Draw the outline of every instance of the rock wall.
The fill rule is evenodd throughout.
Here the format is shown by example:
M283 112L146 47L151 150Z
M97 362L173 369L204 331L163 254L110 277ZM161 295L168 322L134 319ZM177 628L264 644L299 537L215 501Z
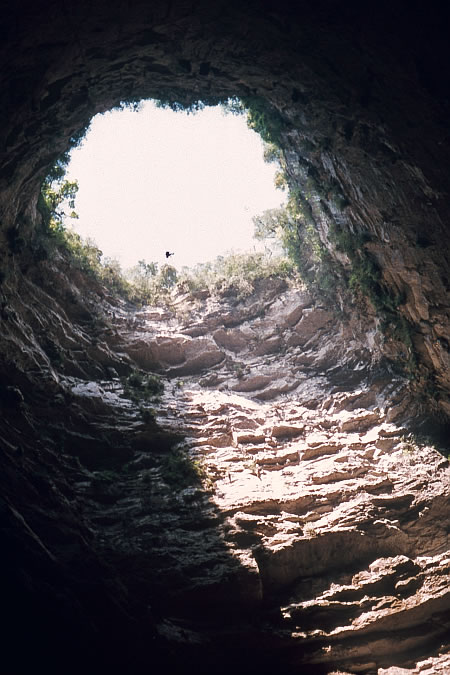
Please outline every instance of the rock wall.
M301 9L291 2L270 3L200 2L193 8L189 2L88 2L69 5L21 0L0 10L3 40L0 48L2 104L0 132L0 215L4 275L32 235L39 184L52 164L95 113L109 109L123 100L153 96L185 101L210 100L238 95L263 98L277 112L281 126L280 144L284 147L293 184L299 183L305 170L321 185L323 209L344 231L371 237L366 249L381 271L381 286L392 298L401 298L397 313L407 321L412 348L419 361L418 377L427 380L427 394L440 414L448 415L449 310L448 305L448 129L446 123L449 76L444 64L448 62L447 10L441 6L427 13L408 2L382 2L369 9L352 2L340 7L328 0ZM328 224L318 219L317 225L337 264L343 264L327 237ZM403 359L402 348L391 346L393 358Z
M39 265L32 259L39 187L51 164L95 114L128 99L152 96L184 101L247 96L265 100L276 112L290 180L301 187L312 175L324 190L314 218L321 238L337 265L350 265L328 235L330 224L367 237L365 249L380 268L380 284L391 296L401 298L397 312L407 320L420 373L429 382L422 408L449 415L448 143L448 10L400 2L379 2L375 6L319 0L307 8L291 2L127 2L119 0L64 3L18 0L0 8L1 115L0 134L0 338L2 602L7 623L1 657L4 672L27 673L36 666L49 672L143 672L154 671L285 672L448 673L448 464L434 445L410 438L408 424L421 413L407 383L394 367L406 346L383 342L376 314L368 303L342 321L300 288L286 288L276 280L242 303L179 299L181 315L147 310L138 314L58 258ZM150 401L120 380L137 367L161 372L168 380L162 401ZM196 319L183 322L183 309Z
M20 298L5 309L2 349L11 367L2 374L0 440L4 611L8 618L2 662L5 672L27 673L33 663L49 672L78 672L82 667L101 672L161 672L274 672L396 674L448 671L449 570L447 517L450 499L449 462L432 443L412 437L407 426L414 412L407 381L393 373L382 353L317 303L304 289L269 279L246 299L175 296L171 310L144 308L138 312L69 268L63 275L60 260L20 279ZM166 388L159 398L152 397L132 372L159 371Z

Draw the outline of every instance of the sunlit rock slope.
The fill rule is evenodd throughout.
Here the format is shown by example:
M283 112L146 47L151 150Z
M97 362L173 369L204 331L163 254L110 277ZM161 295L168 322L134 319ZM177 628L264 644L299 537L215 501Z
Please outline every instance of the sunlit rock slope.
M407 384L382 357L378 334L361 333L299 288L272 278L245 299L175 296L170 310L146 307L138 311L109 295L104 289L58 263L42 276L15 279L21 292L2 308L1 465L4 607L9 618L3 659L10 672L29 672L29 661L67 672L89 666L86 672L192 672L367 673L381 675L449 672L448 639L450 616L448 517L450 498L450 473L446 457L431 444L408 435L411 414L416 412ZM166 387L158 399L145 378L148 371L159 373Z
M80 0L75 3L17 0L0 4L0 533L2 619L0 673L448 673L448 417L450 412L449 202L449 9L446 3L318 1ZM37 207L43 180L59 157L79 139L95 113L107 111L121 102L151 97L187 104L235 97L249 101L263 136L279 144L291 193L303 198L308 227L337 278L361 290L359 299L336 295L335 308L314 303L303 291L271 282L243 301L178 298L170 311L135 311L54 255L39 264L42 217ZM442 455L427 442L409 438L412 421L423 431L437 431L431 412L447 419ZM158 403L158 381L135 369L157 371L166 383ZM411 363L409 384L401 376L402 359Z
M417 385L427 394L429 408L450 418L450 298L448 214L450 207L449 174L450 138L448 120L450 83L448 26L450 19L448 3L432 2L429 10L409 0L379 0L375 3L327 0L299 3L293 1L183 0L82 0L69 4L40 0L16 0L0 6L0 88L2 95L0 134L0 280L8 275L22 253L36 251L40 217L37 208L41 184L56 160L80 137L94 115L127 101L154 98L188 104L199 100L211 103L238 96L253 106L257 131L281 147L292 193L309 195L304 216L317 234L336 275L343 275L370 291L380 319L386 323L390 353L412 358Z

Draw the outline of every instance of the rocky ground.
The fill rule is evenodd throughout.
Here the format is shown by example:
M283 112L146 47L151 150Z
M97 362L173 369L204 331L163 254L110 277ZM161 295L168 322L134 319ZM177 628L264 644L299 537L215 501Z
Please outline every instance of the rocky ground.
M59 293L72 293L72 310L62 311L57 293L52 296L25 280L22 294L4 322L3 342L16 357L16 377L3 392L2 448L5 475L3 507L8 513L7 534L15 546L52 564L64 578L64 602L80 603L80 613L103 630L105 605L123 638L126 624L137 665L151 644L176 672L209 671L304 673L336 672L395 675L449 673L450 577L449 535L450 471L447 459L435 446L411 436L408 424L412 405L406 382L379 356L377 331L358 331L315 302L304 290L269 280L247 299L177 296L169 311L147 307L137 312L106 297L82 307L75 287L61 278ZM166 388L158 398L145 387L145 380L129 378L133 368L159 373ZM48 591L48 580L24 563L22 571L35 595ZM106 589L86 594L86 580L102 576ZM31 392L33 378L42 385Z

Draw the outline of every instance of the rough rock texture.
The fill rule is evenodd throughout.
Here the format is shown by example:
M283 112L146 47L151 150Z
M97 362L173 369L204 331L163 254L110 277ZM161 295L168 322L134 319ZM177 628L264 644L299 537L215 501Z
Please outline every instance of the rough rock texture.
M72 3L18 0L0 7L0 333L1 593L3 618L1 668L5 673L54 672L359 672L383 675L445 673L449 671L448 522L449 478L447 460L431 445L410 440L406 424L423 420L428 409L449 417L449 136L448 8L403 1L374 3L229 2L91 0ZM38 192L48 168L93 115L126 99L153 96L185 100L237 96L262 97L279 115L280 137L292 186L306 187L312 178L322 186L322 197L311 205L316 227L335 264L349 269L349 259L328 237L331 225L364 238L364 249L379 266L381 287L397 304L396 314L408 322L412 345L383 340L374 311L367 304L343 321L321 302L275 281L243 303L179 300L193 318L188 325L174 315L151 309L137 314L58 259L35 265ZM161 403L144 400L142 391L124 393L124 378L137 366L171 376ZM415 352L419 380L428 382L421 410L394 364ZM200 485L177 447L189 453L203 479ZM448 425L441 439L448 445Z
M338 224L345 232L362 233L371 241L365 247L380 268L382 291L401 301L396 312L408 322L413 347L396 344L385 347L395 358L406 358L412 348L419 361L419 374L435 400L434 409L449 415L449 353L448 161L450 137L447 124L449 97L448 11L441 2L428 12L408 1L344 4L321 0L303 8L287 0L279 2L187 2L104 0L67 4L36 0L17 0L1 9L2 39L0 49L2 99L0 133L0 222L5 238L0 241L9 266L32 233L36 217L35 209L40 181L70 140L96 113L131 98L158 96L181 100L234 96L260 97L270 103L280 116L280 136L293 186L315 179L322 192L320 213L315 209L316 226L336 265L349 263L328 239L330 223ZM374 328L365 316L366 331Z
M103 288L61 275L56 266L47 270L48 288L37 287L29 278L22 278L20 305L10 306L1 345L17 363L14 376L2 381L1 461L4 612L9 617L3 659L6 672L29 673L30 659L50 672L77 672L89 664L93 672L203 672L322 673L336 672L377 674L447 672L450 613L448 515L450 500L450 471L447 459L432 446L408 436L408 383L392 374L382 356L331 318L304 290L271 280L243 302L178 296L171 312L136 311L105 296ZM124 393L124 376L133 367L147 368L152 348L152 367L164 373L166 384L161 400L150 400L139 390ZM61 299L68 295L85 299L62 308ZM202 479L183 473L190 460ZM266 347L275 335L280 343L276 353ZM221 355L212 367L204 353Z

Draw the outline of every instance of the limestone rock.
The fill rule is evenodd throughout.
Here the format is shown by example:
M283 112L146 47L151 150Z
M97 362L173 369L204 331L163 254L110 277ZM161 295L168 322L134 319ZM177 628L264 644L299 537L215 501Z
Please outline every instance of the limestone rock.
M154 339L138 340L134 341L128 349L128 353L139 366L144 368L163 371L170 376L190 375L200 373L222 361L224 356L212 339L204 337L190 338L183 336L158 337Z
M304 430L304 426L291 425L283 424L278 424L273 426L270 430L270 435L278 439L286 439L298 437L302 434Z
M308 308L304 310L301 319L295 324L295 331L298 340L298 344L305 345L311 338L316 337L319 331L323 331L333 320L331 313L325 310Z
M150 311L116 319L117 329L94 339L66 319L64 331L53 331L53 353L61 354L61 370L46 371L54 403L43 408L45 397L29 388L24 371L12 386L24 392L16 408L9 408L0 432L6 475L12 462L20 465L30 500L37 484L40 505L44 499L45 517L33 515L32 526L16 517L17 535L25 547L30 526L53 560L64 559L72 571L73 540L82 536L83 546L108 560L108 571L98 575L118 594L123 585L159 602L154 634L178 654L195 644L215 655L226 633L259 651L271 632L271 649L286 672L294 668L373 672L395 661L415 673L422 662L445 670L448 655L433 652L428 645L443 642L447 629L449 564L447 523L450 495L448 462L435 448L416 441L406 433L408 403L403 385L364 369L349 379L328 365L332 354L340 354L341 366L355 354L345 351L342 336L311 300L294 325L293 291L275 299L264 288L234 315L234 328L217 328L221 317L214 299L207 297L202 322L207 329L201 337L189 337L173 316L163 320ZM168 376L160 401L139 397L139 389L128 398L118 373L134 361L135 367L156 369ZM278 336L283 343L276 355L257 356L250 346L256 343L259 331L270 336L267 315L274 311L279 318L285 306L291 318ZM321 327L317 334L306 332L311 357L305 373L288 343L306 316L306 325ZM78 331L83 336L82 365L97 376L66 374L64 364L78 361L59 346L58 336L69 342ZM211 333L242 338L240 353L226 347L226 358ZM21 354L22 364L47 364L37 343ZM18 512L29 513L29 505L21 504L14 482L4 488L10 501L18 500ZM403 415L402 424L396 424L391 415L392 387L398 392L397 415ZM264 629L241 622L241 616L264 616ZM44 298L34 307L40 322L47 319ZM35 395L42 422L30 406L30 397ZM8 346L25 343L10 331ZM422 659L410 662L412 643ZM264 317L252 314L266 302ZM81 535L80 508L87 528ZM49 518L56 538L48 534ZM216 623L218 605L223 623Z
M244 378L233 386L233 390L239 392L252 392L257 391L263 389L272 382L272 377L269 375L256 375L250 377Z
M424 11L420 3L382 2L366 3L272 3L92 0L73 3L18 0L1 5L0 246L0 463L2 555L2 667L4 672L114 673L175 672L260 673L341 672L377 675L449 673L449 464L436 447L404 436L413 421L448 447L448 424L438 427L439 415L450 416L448 232L449 192L448 79L448 5L439 2ZM137 310L71 262L63 250L42 248L41 184L53 164L95 114L142 95L189 103L240 96L265 104L262 119L279 141L291 187L303 193L300 232L311 227L317 237L305 273L320 279L324 293L334 292L334 307L279 279L271 279L240 303L233 291L219 301L206 290L175 299L175 310ZM121 377L137 368L171 375L160 401L126 396L111 368ZM262 437L267 428L305 426L304 437ZM409 382L393 367L404 363L416 377ZM229 445L236 435L250 442ZM420 406L411 395L422 390Z
M213 337L218 346L235 352L239 352L246 348L248 342L244 334L238 330L230 330L218 329L213 333Z

